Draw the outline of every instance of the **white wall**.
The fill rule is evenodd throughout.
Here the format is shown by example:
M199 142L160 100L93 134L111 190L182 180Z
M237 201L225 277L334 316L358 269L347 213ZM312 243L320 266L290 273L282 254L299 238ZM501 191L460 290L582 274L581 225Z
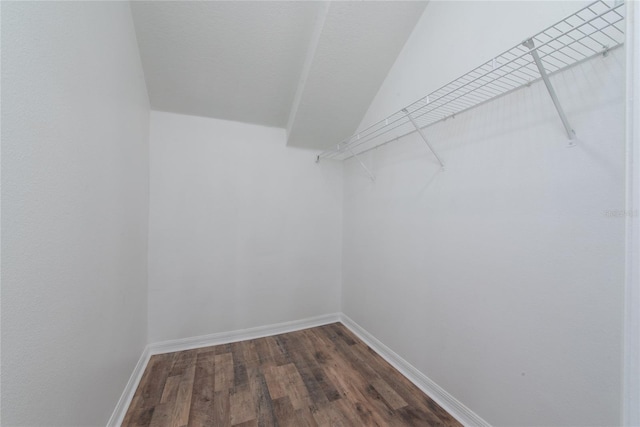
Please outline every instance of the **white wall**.
M154 342L234 330L315 316L340 311L341 216L342 196L342 164L326 162L315 165L313 152L286 147L285 130L226 121L152 111L151 117L150 149L151 157L151 185L149 251L149 339Z
M128 3L106 2L2 2L2 230L2 425L105 425L146 343L146 262L148 207L148 101Z
M378 178L372 183L355 160L346 161L344 173L343 264L343 311L484 419L495 425L620 425L624 246L624 163L624 52L620 49L605 58L600 57L552 78L569 118L580 139L576 148L567 148L565 133L542 84L537 84L425 130L447 166L442 173L417 134L368 153L363 158ZM370 109L363 124L380 119L578 8L577 3L431 2Z
M467 1L431 0L373 101L361 123L361 128L371 124L417 100L517 44L552 24L557 22L591 2L582 0L568 1Z
M624 338L623 411L623 424L627 426L640 425L640 184L640 44L640 3L630 2L626 4L627 12L626 51L627 102L626 106L627 148L626 188L627 192L626 218L627 222L626 269Z

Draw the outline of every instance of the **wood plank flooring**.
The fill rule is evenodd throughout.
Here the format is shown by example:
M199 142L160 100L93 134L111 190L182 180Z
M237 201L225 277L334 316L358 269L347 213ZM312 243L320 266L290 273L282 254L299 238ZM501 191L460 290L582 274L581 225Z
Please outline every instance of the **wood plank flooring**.
M458 422L341 324L334 324L258 339L155 356L151 358L123 422L123 426L244 426L462 426Z

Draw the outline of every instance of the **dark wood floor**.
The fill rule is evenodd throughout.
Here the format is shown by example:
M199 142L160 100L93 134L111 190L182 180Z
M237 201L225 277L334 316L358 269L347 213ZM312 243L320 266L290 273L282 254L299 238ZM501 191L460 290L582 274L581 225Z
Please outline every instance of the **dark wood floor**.
M123 426L397 426L461 426L458 422L342 325L335 324L269 337L241 342L153 356L146 369L124 421Z

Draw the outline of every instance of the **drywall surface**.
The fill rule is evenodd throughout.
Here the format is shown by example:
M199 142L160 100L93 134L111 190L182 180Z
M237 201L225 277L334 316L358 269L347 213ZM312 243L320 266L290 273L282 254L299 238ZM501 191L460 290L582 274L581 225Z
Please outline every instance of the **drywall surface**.
M370 125L395 112L444 85L578 10L592 2L583 0L571 1L463 1L431 0L377 94L363 118L360 128Z
M627 201L625 216L627 225L625 307L623 386L623 426L640 425L640 221L640 78L640 4L633 2L627 3L626 72L627 103L626 107L627 147L627 163L626 167L627 181Z
M340 311L340 295L342 164L327 162L315 165L313 152L286 146L285 130L219 120L152 111L150 141L151 165L150 230L149 239L149 337L151 342L190 337L289 321Z
M322 28L308 50L307 67L301 78L301 83L291 110L287 127L288 135L288 145L323 150L342 141L354 132L384 79L427 4L423 1L396 2L392 1L339 1L329 2L321 19Z
M2 2L2 136L2 425L28 425L105 425L146 343L146 259L148 208L148 136L149 106L128 2Z
M568 149L565 132L542 83L538 83L425 130L447 168L443 172L416 134L363 155L363 160L377 176L372 183L355 160L346 161L344 173L343 264L343 312L492 425L619 425L621 421L621 350L624 268L624 50L618 49L605 58L599 57L551 78L579 139L578 146ZM479 63L527 37L521 30L535 20L540 28L572 11L576 3L431 2L366 116L376 120L466 71L459 66L467 55ZM433 35L448 42L446 55ZM433 75L436 85L427 87Z
M286 123L301 71L317 12L322 6L322 2L256 1L133 1L132 8L152 108L157 110L283 127Z

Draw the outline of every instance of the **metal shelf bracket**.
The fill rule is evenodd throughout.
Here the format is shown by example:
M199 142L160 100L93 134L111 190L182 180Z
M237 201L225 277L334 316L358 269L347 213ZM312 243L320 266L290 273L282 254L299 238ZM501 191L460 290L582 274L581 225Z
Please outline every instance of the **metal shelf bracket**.
M555 107L564 127L569 139L568 145L571 147L576 145L576 136L575 132L571 126L561 105L554 88L549 79L548 74L546 71L538 53L532 38L523 41L523 45L528 48L543 81Z
M442 169L444 169L444 164L441 159L435 151L426 137L426 136L415 120L411 115L406 108L402 110L406 115L406 116L410 121L426 144L429 149L439 163Z
M371 180L371 181L375 181L375 176L366 166L362 161L359 156L355 154L350 147L347 147L348 151L350 152L352 156L356 158Z
M354 153L350 147L346 147L346 149L350 152L352 156L356 158L361 166L365 171L368 176L371 180L371 181L375 181L375 176L366 166L358 156ZM321 156L317 154L315 162L319 164ZM340 151L340 144L338 144L336 149Z

